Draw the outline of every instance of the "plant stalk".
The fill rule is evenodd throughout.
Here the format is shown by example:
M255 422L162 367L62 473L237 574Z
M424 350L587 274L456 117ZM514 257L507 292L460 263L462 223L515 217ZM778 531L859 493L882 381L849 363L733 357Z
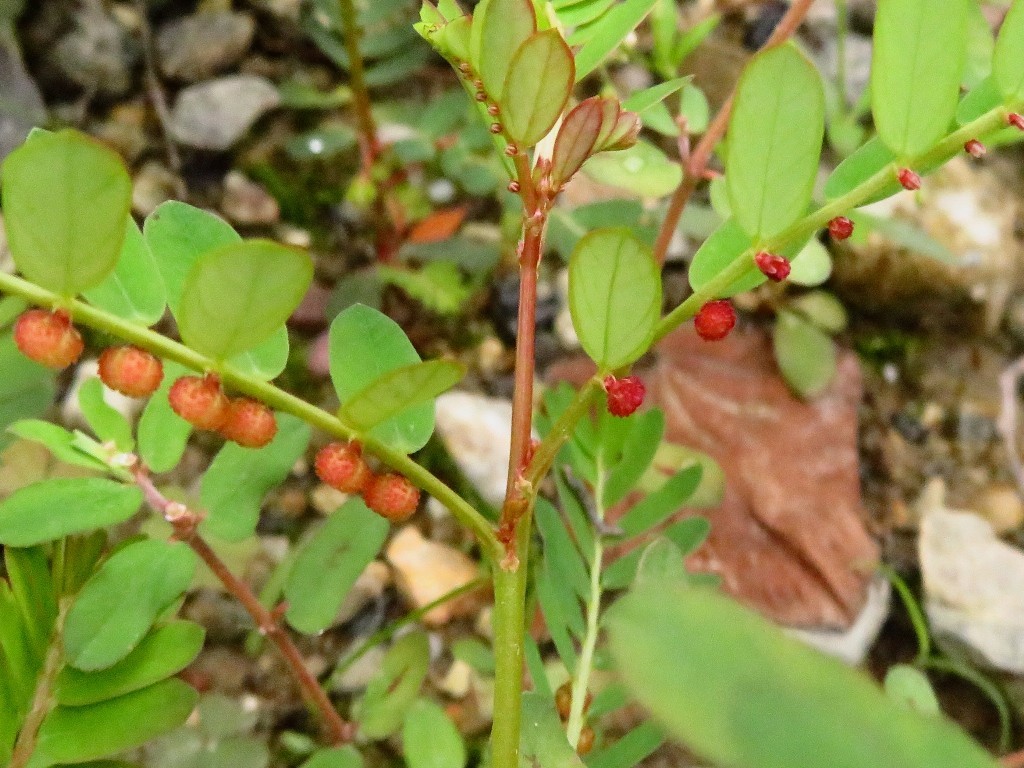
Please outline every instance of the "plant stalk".
M359 142L363 171L368 172L379 154L380 148L375 122L371 110L371 101L366 83L364 65L359 45L361 33L353 0L338 0L344 41L349 61L350 88L353 96L353 104L359 131Z

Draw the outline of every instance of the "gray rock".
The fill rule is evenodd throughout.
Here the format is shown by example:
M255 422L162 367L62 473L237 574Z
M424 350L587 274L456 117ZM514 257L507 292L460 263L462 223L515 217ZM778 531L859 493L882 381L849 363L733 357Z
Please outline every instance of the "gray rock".
M488 503L499 506L504 498L509 457L509 441L512 407L510 401L461 391L453 391L441 395L436 402L436 418L437 430L458 466Z
M249 179L242 172L230 171L224 179L224 193L221 203L221 209L228 218L236 224L247 225L268 225L277 223L280 218L280 208L276 199L261 185Z
M151 213L162 203L175 197L180 185L180 180L175 174L158 162L154 161L147 161L139 170L134 179L132 194L132 207L134 212L142 217L147 216Z
M100 2L92 1L82 3L74 17L74 28L57 42L50 58L62 75L88 92L116 96L126 93L131 88L133 71L140 57L140 50L138 44L112 14L108 13Z
M1024 673L1024 552L998 539L989 523L978 515L948 508L939 503L926 510L921 525L919 544L919 555L926 597L925 608L936 639L949 652L967 656L976 664L1018 674Z
M180 93L171 114L170 129L174 138L181 143L196 148L221 151L229 149L264 114L279 105L280 97L276 87L266 78L244 75L232 75L188 87Z
M176 20L163 26L157 34L156 45L161 69L167 77L186 82L194 82L206 79L235 65L249 49L255 33L255 23L249 14L227 11L195 14Z
M46 111L44 103L35 83L25 69L17 43L12 34L0 28L0 161L23 142L31 128L46 122Z

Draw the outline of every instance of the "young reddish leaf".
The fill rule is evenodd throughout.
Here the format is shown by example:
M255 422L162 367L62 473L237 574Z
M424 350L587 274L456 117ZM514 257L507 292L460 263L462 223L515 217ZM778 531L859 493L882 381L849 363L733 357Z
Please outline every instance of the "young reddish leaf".
M483 83L485 91L493 100L499 97L514 56L519 47L537 31L535 12L531 0L483 0L475 10L470 38L471 62Z
M1024 0L1017 0L1011 7L1003 21L995 47L992 64L992 72L1001 94L1008 104L1024 99L1024 39Z
M630 111L620 111L605 144L601 146L601 151L610 151L626 149L635 145L641 128L641 122L638 114Z
M574 81L574 65L572 53L558 31L551 29L533 35L519 47L512 60L499 102L501 106L504 126L511 139L522 149L532 147L548 133L559 117L570 94Z
M570 179L590 156L595 148L598 137L602 131L603 104L601 98L593 97L582 102L569 112L560 126L553 149L551 175L554 186L557 188Z
M939 13L933 0L879 0L875 23L871 81L872 109L876 128L880 137L897 156L908 157L920 154L934 145L947 131L955 115L966 54L968 10L970 0L944 0Z
M602 108L601 129L597 139L595 145L599 150L605 146L616 126L621 109L619 102L615 99L610 98L596 97L600 101Z
M436 211L417 223L410 232L408 239L410 243L432 243L446 240L455 235L462 223L468 211L468 206L462 205Z

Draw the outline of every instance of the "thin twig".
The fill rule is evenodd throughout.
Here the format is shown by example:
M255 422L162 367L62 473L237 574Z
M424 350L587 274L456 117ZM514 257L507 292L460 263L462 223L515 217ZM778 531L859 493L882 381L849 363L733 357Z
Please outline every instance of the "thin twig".
M359 141L364 172L368 174L380 151L379 141L371 109L371 103L365 78L364 65L359 44L361 33L353 0L339 0L339 7L342 25L342 33L349 61L350 88L353 96L353 105L359 129Z
M672 197L656 241L654 252L657 263L663 264L671 241L685 207L698 184L704 177L710 159L715 147L726 132L733 102L731 94L716 115L689 157L683 161L683 179ZM814 0L795 0L762 48L768 48L784 42L796 31Z
M1017 446L1018 412L1017 392L1019 381L1024 375L1024 357L1021 357L1002 372L999 378L1001 397L1000 410L996 425L1004 444L1008 462L1020 492L1024 495L1024 467Z
M333 746L352 741L355 731L354 726L342 719L320 684L306 667L300 652L281 625L279 617L262 605L251 588L231 572L225 564L198 532L201 516L180 503L169 500L156 488L145 468L138 463L133 471L134 481L143 492L146 502L172 525L176 539L185 543L202 559L228 592L240 602L256 623L260 632L271 639L277 647L305 696L318 712L328 733L328 739Z

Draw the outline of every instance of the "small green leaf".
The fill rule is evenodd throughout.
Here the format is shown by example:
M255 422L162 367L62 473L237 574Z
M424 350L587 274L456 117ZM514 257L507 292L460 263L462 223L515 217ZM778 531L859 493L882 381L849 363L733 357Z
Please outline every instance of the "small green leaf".
M732 212L742 229L755 241L770 238L782 232L806 213L817 173L824 129L824 96L821 80L814 66L790 43L761 52L747 65L738 85L729 128L726 158L726 181Z
M12 435L44 445L59 461L91 470L105 473L109 470L109 466L91 453L86 452L77 447L79 436L53 423L37 419L27 419L14 423L8 430Z
M641 113L657 104L661 103L669 96L683 88L692 80L692 76L686 76L665 81L649 88L638 91L630 95L621 105L623 109Z
M305 761L299 768L363 768L364 763L361 755L357 749L351 746L318 750Z
M916 668L903 664L897 664L887 671L884 682L885 693L892 699L923 715L940 715L941 709L934 690L927 676Z
M508 135L521 151L532 147L548 133L559 118L571 92L574 79L574 66L572 53L558 31L552 29L534 34L519 47L512 59L499 101L501 108L501 120Z
M641 197L660 198L673 192L682 181L683 172L679 163L671 161L661 150L645 140L640 140L634 146L622 151L607 154L603 153L592 157L584 164L583 171L595 181L629 191Z
M201 525L201 530L226 541L240 541L252 535L255 531L264 497L287 478L298 459L305 451L311 435L310 427L298 418L288 414L276 413L278 431L271 443L260 449L244 448L234 443L226 443L217 454L202 480L200 498L207 515Z
M500 96L514 55L520 46L537 31L536 18L531 0L484 0L474 9L470 40L472 63L484 86L485 91L495 100Z
M192 429L190 424L171 410L167 393L175 380L192 372L174 361L164 360L164 378L160 386L147 403L139 420L137 431L139 456L148 468L157 474L168 471L177 465L183 455Z
M655 5L658 0L626 0L610 10L594 26L595 32L583 45L576 55L576 81L581 80L592 71L621 44L624 39L639 25Z
M573 253L569 267L569 303L574 326L584 349L602 370L613 370L634 361L647 351L661 310L661 286L660 271L649 248L625 228L607 228L593 231L579 241Z
M773 334L774 352L782 375L790 385L801 397L812 398L825 390L834 377L836 370L836 352L834 343L828 335L798 315L783 311L777 316Z
M464 768L467 760L466 748L458 729L442 708L431 700L421 699L413 704L406 717L402 732L403 750L408 768Z
M660 524L672 514L680 510L693 494L700 482L703 474L700 465L694 465L681 470L674 475L658 490L649 494L636 504L632 506L618 524L627 536L636 537Z
M48 479L20 489L0 503L0 543L13 547L25 547L59 539L68 535L105 527L124 521L136 513L142 502L142 494L137 488L102 478Z
M377 265L376 276L383 282L398 286L428 309L439 314L451 316L459 315L473 292L473 288L462 274L456 264L450 261L433 261L417 269L400 268L381 265ZM451 240L446 240L443 245L457 245Z
M645 547L639 561L635 581L636 586L643 586L644 583L669 585L687 583L687 572L684 566L684 553L674 542L664 537L659 537Z
M649 467L661 441L664 431L664 413L658 409L651 409L631 415L626 419L610 416L606 409L602 414L602 419L623 424L627 429L621 448L607 463L607 475L604 485L604 504L606 509L611 508L626 497Z
M57 704L73 706L93 704L136 691L170 677L183 669L193 661L202 649L205 632L199 625L185 621L174 621L149 633L125 658L109 668L95 672L83 672L71 667L65 667L58 678L55 690Z
M632 768L641 764L663 744L665 739L661 730L655 723L643 722L617 740L610 746L587 756L587 768Z
M1007 104L1013 104L1024 100L1024 25L1024 0L1016 0L1008 11L1000 28L992 60L992 73L1000 92Z
M369 510L360 498L352 498L332 514L312 536L301 546L284 587L284 596L288 607L286 617L292 626L305 634L315 634L331 626L346 596L358 577L379 552L389 531L389 524L385 519Z
M185 543L169 544L153 540L141 540L124 547L108 558L82 589L68 614L64 636L65 650L69 664L85 672L110 667L130 653L144 636L158 616L188 588L195 571L197 559Z
M543 540L544 548L545 567L556 577L559 586L570 591L581 599L588 599L590 595L590 577L588 567L576 544L570 536L562 517L552 504L540 498L537 503L536 512L537 526Z
M932 0L880 0L875 19L871 80L872 110L877 133L895 155L909 158L927 151L948 131L956 110L966 53L968 9L969 0L946 0L938 14Z
M694 257L689 270L689 278L692 288L696 291L700 290L733 262L752 247L752 241L735 220L730 218L723 222L701 245ZM753 266L753 261L746 275L739 279L725 290L719 292L715 298L724 298L752 289L765 282L765 276Z
M104 398L104 387L99 378L89 378L82 383L78 395L79 406L86 421L101 442L113 442L119 451L128 452L134 448L131 425L123 415L107 403Z
M131 200L131 182L124 164L116 153L85 135L69 129L53 133L39 132L7 157L0 172L3 195L4 221L9 247L19 269L28 279L42 287L66 296L71 296L101 283L115 267L124 241Z
M892 151L876 136L867 141L837 166L827 179L824 190L826 198L830 200L843 196L895 161L895 157ZM902 190L893 172L893 180L877 193L869 198L866 203L875 202L891 196Z
M958 728L937 717L924 717L888 700L869 678L785 636L779 629L719 593L705 589L645 585L613 606L606 620L611 654L622 681L645 707L677 738L712 763L743 768L865 768L996 768L997 762Z
M383 313L361 304L357 304L350 307L336 317L330 328L330 371L332 380L340 401L344 404L379 378L397 369L421 362L419 356L401 328ZM373 428L370 434L397 450L410 453L424 447L434 429L434 407L432 402L417 405L389 419Z
M848 316L844 306L834 295L822 290L809 292L793 300L789 305L791 309L802 315L809 321L822 330L830 334L840 333L846 329L848 322Z
M399 729L408 711L418 696L429 667L429 645L426 635L420 631L402 637L389 649L383 660L380 671L368 685L365 694L358 707L357 720L362 737L372 740L383 739Z
M183 340L198 352L222 360L252 349L270 338L285 322L305 295L313 276L312 262L304 252L266 240L253 240L221 247L200 256L185 279L178 316L179 329Z
M455 386L465 374L465 368L455 361L433 360L401 367L384 374L366 387L349 398L340 411L341 418L360 432L370 431L379 424L422 403L434 401L439 395Z
M100 284L84 291L85 298L92 304L108 311L126 320L146 326L156 323L163 315L166 304L166 293L160 272L154 259L137 224L129 218L123 246L115 268Z
M0 370L4 371L0 379L0 448L4 448L11 438L3 432L8 426L20 420L40 416L52 402L55 392L55 373L22 355L14 342L12 333L0 334Z
M584 763L568 742L565 729L560 720L550 697L545 697L536 692L528 692L523 695L522 704L522 722L520 740L520 768L539 766L543 768L584 768Z
M823 244L816 238L811 238L807 243L791 261L791 272L788 278L789 283L806 287L815 287L825 282L832 273L832 259L830 254Z
M102 703L81 707L58 707L49 713L41 726L31 765L41 767L61 763L78 763L107 757L140 745L157 736L182 725L191 713L198 699L196 690L180 680L172 679Z

